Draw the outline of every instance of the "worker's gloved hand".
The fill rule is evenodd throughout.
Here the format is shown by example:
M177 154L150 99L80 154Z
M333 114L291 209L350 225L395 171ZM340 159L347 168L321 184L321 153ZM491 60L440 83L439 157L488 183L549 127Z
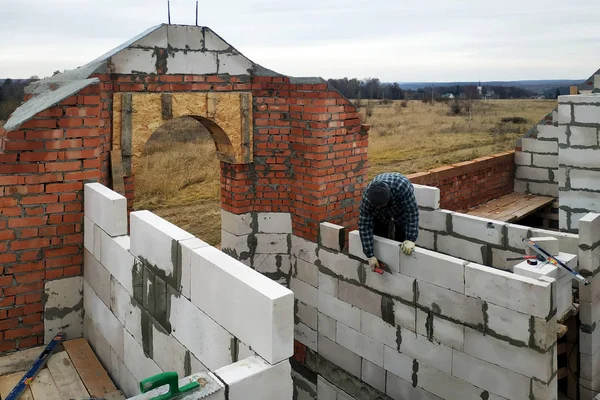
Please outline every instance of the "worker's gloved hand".
M406 240L402 243L401 248L401 250L404 254L409 255L410 255L415 247L415 243L411 241L407 240Z
M372 257L368 259L369 266L373 272L375 268L379 268L379 262L376 257Z

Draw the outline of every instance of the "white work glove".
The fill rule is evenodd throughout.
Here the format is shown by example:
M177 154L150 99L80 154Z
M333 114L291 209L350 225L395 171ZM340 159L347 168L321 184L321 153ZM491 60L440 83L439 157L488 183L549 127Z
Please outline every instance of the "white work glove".
M369 266L373 272L375 268L379 268L379 262L376 257L372 257L368 259Z
M407 240L406 240L402 243L401 248L401 250L404 254L409 255L410 255L415 247L415 243L411 241Z

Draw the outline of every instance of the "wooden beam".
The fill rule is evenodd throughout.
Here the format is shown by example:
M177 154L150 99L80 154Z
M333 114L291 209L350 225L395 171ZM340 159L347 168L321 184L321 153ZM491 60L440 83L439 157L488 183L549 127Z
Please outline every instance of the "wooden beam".
M123 160L123 170L124 176L130 176L132 172L132 116L133 110L132 93L124 93L122 97L122 115L121 148Z
M125 189L123 175L124 174L122 160L122 152L119 150L114 150L110 152L110 153L113 190L122 195L125 196Z
M164 93L161 95L162 111L162 116L163 120L170 120L173 118L172 101L172 95L169 93Z

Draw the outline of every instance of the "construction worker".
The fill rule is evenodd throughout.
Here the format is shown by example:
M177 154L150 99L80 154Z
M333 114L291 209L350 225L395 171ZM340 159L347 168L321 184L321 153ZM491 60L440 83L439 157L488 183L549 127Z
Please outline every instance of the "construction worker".
M418 236L419 212L412 183L403 175L399 173L383 173L376 176L365 189L360 206L359 231L364 253L372 270L379 267L379 262L374 252L374 242L373 235L375 235L402 242L401 251L408 255L412 253ZM393 233L389 232L393 229Z

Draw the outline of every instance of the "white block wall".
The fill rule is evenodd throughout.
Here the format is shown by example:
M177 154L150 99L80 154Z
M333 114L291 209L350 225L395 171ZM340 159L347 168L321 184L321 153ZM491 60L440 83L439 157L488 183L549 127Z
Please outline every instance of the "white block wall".
M94 208L90 213L85 209L84 243L85 251L83 286L83 308L85 315L81 329L104 365L127 396L139 395L139 381L162 371L176 371L181 377L206 370L219 371L230 389L229 399L292 399L292 388L288 358L293 354L293 319L294 311L293 292L155 215L146 211L131 214L131 236L109 234L98 223L111 230L119 224L112 215L126 215L126 204L111 201L117 194L94 183L86 191ZM48 306L72 306L72 298L56 298ZM273 221L265 219L264 227L268 230ZM274 378L278 383L270 387L265 383ZM74 292L78 290L76 282L70 282ZM111 209L108 214L98 206Z
M564 107L566 117L560 121L559 126L567 131L567 141L561 147L559 151L559 166L564 172L565 180L560 186L559 200L560 212L560 227L562 231L577 232L579 226L577 221L588 212L600 212L600 149L598 139L598 129L600 125L600 97L596 94L558 97L559 107Z
M349 255L324 247L315 248L309 243L293 236L292 257L295 265L291 285L296 297L296 340L304 344L318 362L330 365L317 371L317 395L323 399L360 398L369 392L375 398L384 394L393 398L422 399L510 398L514 399L541 398L540 393L556 393L556 292L552 282L524 277L432 250L417 247L410 256L395 252L400 243L375 237L376 256L391 262L390 271L380 275L370 271L362 254L358 231L349 232ZM514 226L441 210L427 210L429 219L425 221L439 249L442 238L473 246L454 246L456 254L466 254L475 259L485 259L492 249L525 254L518 235L533 236L528 228ZM511 235L513 246L507 246ZM518 365L509 361L519 359Z
M567 139L566 127L562 126L558 126L541 124L536 126L537 136L527 137L521 139L521 150L515 151L515 191L529 193L538 195L558 197L558 192L559 144L566 143Z

